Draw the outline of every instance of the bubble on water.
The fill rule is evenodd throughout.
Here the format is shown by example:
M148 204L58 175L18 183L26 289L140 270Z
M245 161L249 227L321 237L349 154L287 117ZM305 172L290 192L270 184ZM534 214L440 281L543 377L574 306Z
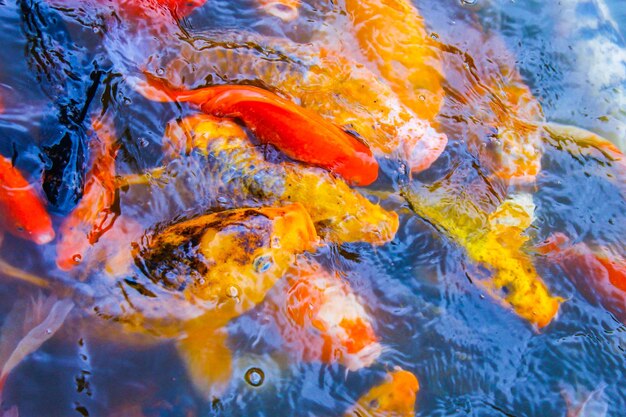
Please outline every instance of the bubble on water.
M161 67L159 67L156 71L157 75L164 75L165 71L165 69Z
M467 5L472 6L477 4L478 2L478 0L461 0L461 5Z
M273 258L269 255L264 255L256 258L253 262L253 266L254 270L258 273L263 273L269 270L273 263Z
M258 387L262 385L264 381L265 377L264 372L259 368L254 367L247 370L244 377L248 384L254 387Z
M145 138L144 137L140 137L138 141L141 148L145 148L149 145L149 141Z
M82 256L79 254L74 254L72 257L72 261L75 263L80 263L82 260Z
M229 286L226 291L228 296L231 298L237 298L239 295L239 290L236 286L232 285L234 286Z
M425 95L419 95L419 97L418 97L420 101L425 101L426 99Z

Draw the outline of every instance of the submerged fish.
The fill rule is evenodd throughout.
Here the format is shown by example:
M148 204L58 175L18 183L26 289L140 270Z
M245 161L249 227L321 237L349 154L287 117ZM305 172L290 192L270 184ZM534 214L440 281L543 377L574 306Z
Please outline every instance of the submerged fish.
M45 203L33 186L27 181L19 170L15 168L11 160L0 155L0 229L20 238L32 241L38 244L47 244L54 239L55 235L50 217L45 207Z
M440 53L426 29L423 19L413 4L408 0L344 0L341 4L350 19L355 36L368 64L388 82L401 101L414 111L421 118L432 121L443 105L444 92L441 81L443 77Z
M567 277L571 280L586 298L599 303L615 315L621 322L626 322L626 260L622 255L613 253L608 247L593 247L583 242L577 243L571 243L569 238L565 234L555 233L538 248L539 252L545 254L548 259L560 265L565 272Z
M375 181L378 175L378 165L369 148L356 139L316 114L266 90L250 86L226 85L205 88L189 91L181 91L157 84L156 88L162 91L167 98L183 102L190 102L200 107L202 111L213 116L239 119L249 128L262 143L272 144L292 159L322 167L336 173L355 185L368 185ZM151 87L155 85L154 81L150 81Z
M348 412L344 414L344 417L411 417L415 416L415 405L417 392L419 391L419 383L416 377L410 372L400 369L396 369L387 374L383 382L371 389L359 399L355 405Z

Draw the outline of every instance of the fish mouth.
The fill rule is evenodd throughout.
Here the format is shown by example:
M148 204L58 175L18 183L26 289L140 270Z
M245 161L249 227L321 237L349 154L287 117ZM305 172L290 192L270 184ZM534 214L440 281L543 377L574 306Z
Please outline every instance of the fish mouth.
M55 236L55 234L53 230L48 231L43 233L39 233L32 236L34 242L40 245L43 245L49 243L54 240Z

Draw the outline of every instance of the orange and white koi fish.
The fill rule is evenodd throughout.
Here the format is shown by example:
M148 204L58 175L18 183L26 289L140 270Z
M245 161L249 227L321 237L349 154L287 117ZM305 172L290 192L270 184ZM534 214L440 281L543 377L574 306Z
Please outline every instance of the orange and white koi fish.
M87 175L83 196L76 208L64 220L60 227L60 240L57 245L57 266L63 270L68 270L79 264L85 256L85 252L107 232L112 228L119 214L119 208L115 207L118 202L117 186L115 180L115 160L118 148L114 134L114 128L108 120L100 121L94 120L93 125L94 137L90 143L91 153L91 167Z
M302 0L257 0L258 7L265 12L270 15L277 17L286 22L290 22L298 18L299 14L299 8Z
M538 247L539 252L545 254L547 258L559 264L566 273L567 277L574 283L581 293L590 300L599 302L620 320L626 323L626 259L619 255L610 252L608 248L601 247L593 248L583 242L572 244L567 236L561 233L555 233L542 245Z
M372 388L358 400L356 404L343 416L346 417L415 417L415 405L417 392L419 391L419 383L416 377L411 372L400 369L397 369L388 373L383 381L378 385Z
M0 155L0 229L13 235L42 245L51 242L55 236L50 216L47 211L43 200L35 189L13 165L12 161Z
M190 102L200 107L205 113L218 117L234 118L240 120L250 128L261 142L272 144L292 159L322 167L338 174L353 184L364 186L372 183L378 178L378 164L369 148L358 140L316 114L266 90L254 86L227 85L203 88L191 91L180 91L158 84L157 89L161 89L169 99L184 102ZM151 81L153 88L156 83Z
M374 329L373 321L360 300L346 281L315 263L303 263L290 269L273 299L269 301L271 309L288 351L297 356L297 360L311 362L338 363L353 371L369 366L381 355L382 349Z

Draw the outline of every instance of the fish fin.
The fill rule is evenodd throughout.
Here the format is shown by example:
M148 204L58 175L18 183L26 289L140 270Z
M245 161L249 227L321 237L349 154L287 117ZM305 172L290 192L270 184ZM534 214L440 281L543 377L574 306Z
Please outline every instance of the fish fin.
M232 376L233 362L232 353L227 344L228 335L225 327L217 329L203 327L195 328L177 343L178 350L185 364L189 376L196 390L210 400L221 395L226 389Z
M0 259L0 274L10 278L19 280L40 287L44 288L48 288L50 283L45 279L18 268L10 264L2 259ZM1 237L0 242L1 244Z
M58 300L53 296L47 297L40 295L29 304L22 301L17 301L7 316L0 332L0 366L2 366L0 373L0 394L8 376L13 369L20 364L25 357L36 350L59 330L75 303L68 299Z

